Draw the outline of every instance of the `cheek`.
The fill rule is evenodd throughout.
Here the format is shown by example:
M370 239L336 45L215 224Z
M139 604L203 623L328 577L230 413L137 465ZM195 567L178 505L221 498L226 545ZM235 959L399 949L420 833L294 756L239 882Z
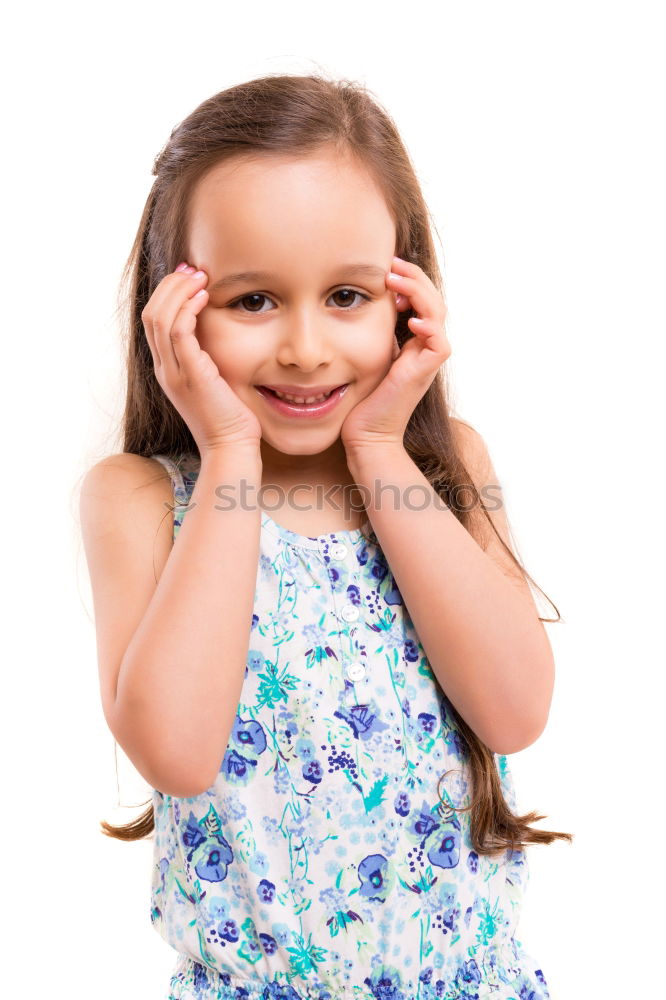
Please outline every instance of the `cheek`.
M204 350L220 365L233 366L233 360L238 352L238 341L232 344L231 339L225 332L214 310L208 310L206 307L198 317L195 333L200 347Z
M362 377L371 392L380 383L387 374L399 352L393 330L388 337L385 333L381 338L381 343L371 352L367 351L362 359L358 359L358 371L362 373Z
M386 301L383 312L375 318L376 322L363 333L364 360L359 359L359 370L365 370L368 375L383 378L399 353L395 331L397 313L391 301Z
M219 325L215 320L215 312L208 307L204 308L197 318L196 325L195 334L200 345L203 349L210 353L211 349L218 347L222 341L219 331Z

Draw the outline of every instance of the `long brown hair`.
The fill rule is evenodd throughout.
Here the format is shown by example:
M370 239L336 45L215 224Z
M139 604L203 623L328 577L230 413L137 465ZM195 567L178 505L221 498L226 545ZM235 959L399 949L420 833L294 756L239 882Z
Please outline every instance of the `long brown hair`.
M186 257L188 209L194 186L216 164L244 155L307 155L325 146L353 156L377 181L396 223L396 255L419 265L441 291L442 281L431 231L432 222L413 167L393 120L364 86L352 80L330 80L321 75L306 76L274 74L235 85L205 100L175 128L153 164L155 177L121 281L118 302L123 315L127 362L127 393L122 425L123 451L147 457L157 453L175 455L199 452L189 428L158 385L140 314L160 281ZM525 577L535 583L497 531L463 461L449 413L446 377L441 368L410 417L404 437L404 448L462 524L476 538L478 523L474 511L487 521ZM528 843L550 843L556 839L572 840L572 834L529 828L529 824L545 817L534 812L514 816L504 798L496 757L447 700L447 710L452 714L468 752L473 798L469 806L472 844L476 853L493 854L510 847L516 851ZM102 821L102 832L123 841L148 837L154 829L153 804L133 822L116 827ZM396 335L400 346L413 335L407 324L412 309L397 314ZM463 490L471 493L472 503L462 506L454 500Z

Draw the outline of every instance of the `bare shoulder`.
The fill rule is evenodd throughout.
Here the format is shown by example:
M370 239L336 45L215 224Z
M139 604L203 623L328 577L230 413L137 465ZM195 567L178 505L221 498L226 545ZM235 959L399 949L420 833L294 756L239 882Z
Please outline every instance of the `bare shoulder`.
M467 422L451 417L455 439L463 462L483 502L491 521L500 537L514 555L519 556L512 537L502 489L487 446L481 434ZM488 556L493 559L498 566L524 593L525 598L536 608L529 586L521 569L513 560L493 530L481 510L475 521L475 536Z
M484 476L490 472L491 462L487 447L481 434L469 423L457 418L450 418L456 444L467 468L470 473Z
M171 490L171 480L165 467L157 460L130 453L123 452L107 456L96 463L87 471L83 481L82 493L90 494L94 490L107 492L111 495L116 492L132 492L140 488L156 488L157 493L164 493L167 485Z
M82 484L80 499L80 520L93 597L101 692L105 717L114 734L114 707L121 660L148 606L173 547L172 485L167 470L156 460L121 452L102 459L87 471Z
M506 542L508 533L508 525L505 514L501 487L491 460L487 446L482 436L471 424L456 418L451 418L451 422L454 440L459 454L472 481L480 494L485 506L499 511L501 516L493 521ZM482 512L475 509L474 532L481 539L484 550L494 533Z
M117 540L129 541L141 535L156 541L165 558L172 544L173 524L173 491L170 476L162 464L156 460L129 453L119 453L107 456L96 463L86 472L81 485L79 512L84 540L88 552L95 541L115 536Z
M166 514L173 503L173 489L169 474L162 464L153 458L146 458L126 452L121 452L102 459L86 471L81 487L80 511L82 523L98 517L105 519L112 518L114 513L123 518L134 517L141 511Z

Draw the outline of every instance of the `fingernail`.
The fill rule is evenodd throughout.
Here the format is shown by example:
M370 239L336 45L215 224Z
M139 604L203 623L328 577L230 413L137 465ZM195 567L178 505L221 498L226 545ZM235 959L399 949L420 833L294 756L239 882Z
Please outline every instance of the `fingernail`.
M187 265L187 262L181 262L175 269L177 272L181 271L185 269Z

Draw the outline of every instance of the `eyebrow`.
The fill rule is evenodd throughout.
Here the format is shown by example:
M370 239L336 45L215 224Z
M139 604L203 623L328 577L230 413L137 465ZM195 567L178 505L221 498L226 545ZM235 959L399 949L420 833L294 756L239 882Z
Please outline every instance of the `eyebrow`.
M270 272L254 270L236 272L225 276L212 285L209 292L223 289L238 283L247 282L257 282L274 280L276 276ZM368 277L382 277L387 273L387 269L374 264L356 263L341 266L335 269L335 273Z

